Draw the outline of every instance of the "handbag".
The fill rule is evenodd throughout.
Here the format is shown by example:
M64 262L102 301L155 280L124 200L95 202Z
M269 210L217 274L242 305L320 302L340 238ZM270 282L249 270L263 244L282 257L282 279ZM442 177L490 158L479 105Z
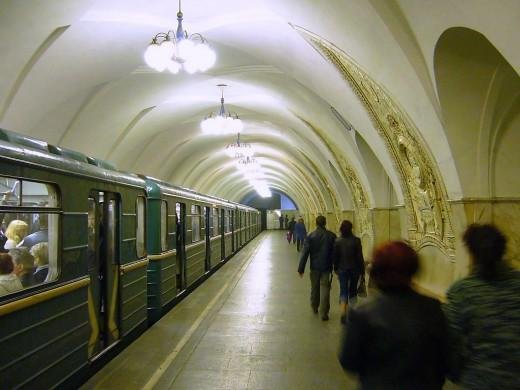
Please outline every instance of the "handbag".
M292 233L293 232L289 231L288 230L287 235L286 237L288 242L290 243L292 238Z
M361 297L367 297L367 290L366 285L365 278L363 275L360 279L357 290L357 295Z

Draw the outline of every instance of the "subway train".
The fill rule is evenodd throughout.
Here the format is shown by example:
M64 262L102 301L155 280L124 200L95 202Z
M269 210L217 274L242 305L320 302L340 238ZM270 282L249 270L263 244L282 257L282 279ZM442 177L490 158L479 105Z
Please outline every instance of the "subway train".
M3 251L12 254L13 262L3 255L0 267L0 388L45 388L77 386L171 308L176 303L260 232L260 214L256 209L165 183L154 178L116 171L108 162L86 156L81 153L0 129L0 217ZM34 261L35 270L26 263Z

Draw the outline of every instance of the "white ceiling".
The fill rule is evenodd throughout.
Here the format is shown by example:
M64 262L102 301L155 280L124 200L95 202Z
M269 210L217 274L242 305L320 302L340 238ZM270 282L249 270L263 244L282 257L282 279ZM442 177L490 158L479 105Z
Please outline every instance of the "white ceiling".
M154 34L176 27L177 1L141 0L0 0L0 127L32 136L115 163L120 169L155 176L170 182L238 201L252 189L235 169L223 150L233 137L203 135L199 129L200 119L218 107L220 94L216 84L228 84L225 94L227 108L238 113L246 125L241 138L255 146L271 187L286 193L304 210L332 209L335 200L342 210L353 208L348 187L338 179L330 165L338 168L338 161L314 129L322 131L333 141L356 172L367 191L372 205L381 207L403 202L403 195L391 157L362 104L335 68L318 53L291 25L300 26L331 42L346 53L378 83L384 87L415 123L439 166L449 196L454 199L463 195L455 160L449 144L436 87L434 64L435 45L444 31L453 26L469 27L485 35L518 74L520 67L520 52L516 41L520 19L520 2L516 0L356 0L314 1L307 0L221 1L188 0L183 1L184 26L190 33L201 32L217 51L217 65L206 73L197 75L158 73L144 65L143 52ZM348 132L331 112L331 105L356 129Z

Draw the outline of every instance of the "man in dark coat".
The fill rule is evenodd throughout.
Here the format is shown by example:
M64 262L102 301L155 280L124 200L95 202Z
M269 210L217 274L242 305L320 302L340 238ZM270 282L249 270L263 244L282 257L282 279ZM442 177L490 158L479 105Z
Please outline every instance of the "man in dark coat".
M303 276L307 260L310 254L311 306L314 312L317 313L320 308L320 314L323 321L330 319L328 315L330 307L330 289L332 278L332 252L336 236L335 234L325 228L326 220L325 216L318 216L316 219L317 228L305 238L303 249L301 253L298 271L301 278Z

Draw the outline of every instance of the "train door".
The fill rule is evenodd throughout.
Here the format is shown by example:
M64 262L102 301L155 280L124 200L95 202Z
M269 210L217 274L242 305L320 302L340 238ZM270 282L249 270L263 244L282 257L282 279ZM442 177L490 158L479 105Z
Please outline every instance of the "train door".
M204 233L206 245L205 246L206 253L205 260L205 270L207 271L211 269L211 245L210 238L211 236L210 231L213 230L213 215L210 215L211 209L212 208L204 206L203 208L204 210Z
M176 203L177 229L176 243L177 247L177 288L179 292L184 290L186 285L186 253L185 249L186 245L186 205L183 203Z
M88 296L89 318L91 326L91 332L88 350L90 359L94 359L107 349L119 339L119 259L119 214L120 202L118 194L98 191L92 191L88 199L88 262L90 281Z

